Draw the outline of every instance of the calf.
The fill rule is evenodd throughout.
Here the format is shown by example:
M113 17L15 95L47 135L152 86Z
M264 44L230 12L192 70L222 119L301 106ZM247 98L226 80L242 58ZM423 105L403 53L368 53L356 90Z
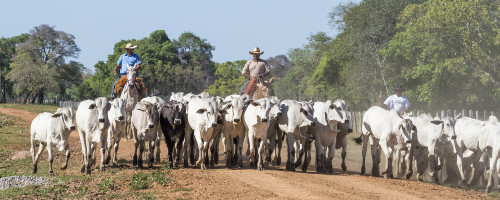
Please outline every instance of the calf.
M122 136L125 132L126 125L125 118L126 114L124 108L124 100L119 98L115 98L114 100L110 102L111 105L108 114L110 125L108 129L107 142L107 150L108 150L105 164L109 164L111 157L111 147L114 150L112 160L113 165L117 166L117 152L119 147L119 143Z
M269 146L267 155L266 160L266 162L271 162L271 157L273 153L273 151L275 152L273 165L275 165L279 166L281 163L281 152L283 135L281 130L279 130L278 123L278 118L282 116L282 113L280 107L281 101L278 97L274 96L270 96L269 99L271 103L270 120L270 124L267 133L267 138L269 143L268 146Z
M271 103L268 98L264 98L257 100L250 100L245 112L244 113L244 124L246 132L248 132L248 136L250 153L250 164L252 168L256 166L259 171L263 171L263 160L266 154L265 150L267 147L267 130L270 123L269 119L269 115L271 108ZM255 154L255 149L258 145L258 155Z
M109 126L109 121L107 115L111 105L105 97L100 97L93 100L85 100L80 103L76 112L76 121L78 125L78 130L82 146L83 160L83 164L81 170L82 173L91 174L90 166L95 165L95 150L97 143L101 143L100 153L101 151L101 164L99 170L104 171L105 169L104 162L107 138L106 132Z
M196 165L201 167L202 171L206 169L205 160L207 148L209 147L208 144L212 137L214 129L217 127L217 115L219 111L216 105L215 99L211 98L203 98L191 98L189 103L188 112L188 120L191 130L194 130L194 135L198 146L199 156ZM186 135L186 139L191 136ZM221 112L226 113L222 109Z
M155 125L152 131L156 133L155 146L156 154L152 151L149 152L152 153L156 156L154 157L156 161L156 162L160 162L160 148L161 140L162 130L160 126L159 116L160 114L158 113L155 117ZM160 112L162 108L165 104L165 101L159 97L155 96L150 96L152 97L146 97L141 100L141 101L145 101L149 102L154 105L157 109L158 112Z
M185 134L185 121L184 117L186 110L185 106L180 102L173 100L168 101L170 102L166 102L164 107L162 108L160 118L160 123L163 134L165 138L165 142L167 146L168 150L168 159L170 167L177 167L181 156L181 152ZM175 163L172 156L173 154L175 157ZM175 146L177 149L174 154L174 150Z
M143 161L142 157L144 150L145 143L146 141L149 149L148 167L151 168L154 162L154 153L157 136L155 128L155 118L157 114L157 110L156 106L146 101L140 101L136 106L132 112L131 119L131 124L132 132L134 139L134 148L133 165L137 168L143 168ZM139 147L139 156L137 156L137 150Z
M71 131L75 130L73 109L70 107L64 107L62 108L58 108L54 114L46 112L40 114L31 122L31 146L30 150L33 160L33 173L37 173L37 165L39 157L44 149L47 147L49 166L49 174L53 176L52 161L53 163L52 146L55 145L60 151L65 150L66 156L66 161L60 170L65 170L68 165L68 161L70 157L70 150L68 141ZM40 142L38 153L35 154L34 150L36 141Z
M431 119L426 115L415 117L410 117L411 121L418 131L416 139L417 143L413 148L419 148L418 151L424 152L428 152L427 155L423 153L416 155L417 165L417 177L419 180L423 180L423 173L427 167L422 165L422 163L428 163L422 159L429 159L430 174L433 178L436 183L440 183L437 175L438 171L441 167L437 163L435 156L437 153L439 160L440 158L440 163L443 163L444 155L444 146L445 144L454 142L457 136L455 133L455 122L454 118L446 117L442 120ZM425 155L428 158L424 158Z
M245 105L249 99L248 95L230 95L224 99L225 104L223 108L227 114L222 116L223 128L224 139L223 141L225 145L226 163L227 168L234 166L242 167L242 149L245 136L244 126L243 121L243 116Z
M306 142L302 139L309 139L313 137L312 135L307 133L306 127L315 125L311 113L307 112L302 106L299 102L292 100L283 100L280 105L282 113L282 117L279 117L278 122L278 126L281 131L287 134L287 141L288 157L286 169L288 171L295 171L295 151L294 144L296 140L301 140L299 141Z
M359 144L363 143L362 156L363 160L362 164L361 173L363 176L365 173L365 159L368 141L368 137L371 137L372 145L372 161L373 159L372 175L377 176L379 175L378 166L380 162L380 148L382 149L386 157L386 168L382 173L385 178L393 178L392 166L393 152L396 145L398 145L402 147L411 144L412 140L412 131L417 131L410 119L404 119L394 110L389 111L377 106L374 106L367 110L363 118L362 135L354 140ZM410 147L410 163L412 162L413 156L413 152ZM407 178L411 177L412 172L411 165L407 177Z
M338 132L340 132L339 127L341 123L348 123L346 111L347 107L344 101L339 99L333 103L329 100L325 102L314 102L314 121L316 125L314 134L316 150L316 166L318 172L324 172L331 173L333 172L332 161L335 155L335 146L337 142L341 143L342 141L336 141ZM328 152L328 155L325 155L325 152Z

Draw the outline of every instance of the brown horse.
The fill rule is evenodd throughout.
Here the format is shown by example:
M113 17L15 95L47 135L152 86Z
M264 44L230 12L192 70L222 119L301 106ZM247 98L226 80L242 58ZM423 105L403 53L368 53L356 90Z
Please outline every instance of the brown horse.
M260 99L266 97L274 96L274 91L271 85L274 79L274 77L273 77L268 81L261 82L257 84L257 88L252 96L252 99Z

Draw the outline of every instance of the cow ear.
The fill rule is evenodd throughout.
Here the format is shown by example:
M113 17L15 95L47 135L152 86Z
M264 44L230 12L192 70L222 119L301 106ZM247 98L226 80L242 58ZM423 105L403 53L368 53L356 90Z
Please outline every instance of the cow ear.
M223 115L227 114L227 111L223 109L224 110L219 110L219 112L222 116Z
M433 120L430 122L436 125L438 125L444 122L441 120Z
M254 100L250 101L250 105L251 104L254 106L260 106L260 103L256 101L252 101Z
M229 103L227 105L226 103L225 109L228 109L232 107L232 105L233 104Z
M141 103L137 103L139 104L136 104L135 109L142 111L146 111L146 109L147 109L145 104Z
M329 107L329 109L335 109L336 107L336 105L335 104L331 104Z
M308 112L302 108L301 107L300 112L301 112L306 115L308 115Z
M63 113L57 112L55 113L50 117L55 118L60 117L62 114Z
M96 106L96 104L94 103L90 105L89 108L90 109L94 109Z
M206 112L207 109L202 109L204 108L200 109L195 113L202 114L205 112Z

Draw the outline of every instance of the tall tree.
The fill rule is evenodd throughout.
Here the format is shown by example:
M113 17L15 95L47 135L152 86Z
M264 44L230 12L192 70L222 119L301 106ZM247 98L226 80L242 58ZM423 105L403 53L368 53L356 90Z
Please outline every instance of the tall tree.
M246 63L246 60L237 60L239 61L229 62L230 61L220 64L216 63L216 69L215 74L216 80L206 91L210 93L211 95L216 96L227 96L233 94L237 94L242 86L246 81L245 77L241 75L241 71Z
M23 42L27 40L29 36L27 33L16 36L9 38L0 38L0 94L0 103L6 103L6 97L7 93L11 94L12 83L5 79L5 75L10 71L10 63L12 62L12 58L15 54L15 49L18 44Z
M76 58L80 50L75 43L73 35L60 31L55 30L53 26L43 24L31 30L28 40L20 44L16 48L16 54L11 65L12 69L7 76L10 81L14 82L14 87L17 92L25 94L26 96L33 95L33 101L38 97L38 103L43 103L44 96L46 92L52 92L59 95L61 88L65 88L60 84L65 84L64 80L59 79L63 76L69 74L62 74L61 72L71 71L75 64L67 64L65 59L71 57ZM80 73L69 75L74 78L79 79Z

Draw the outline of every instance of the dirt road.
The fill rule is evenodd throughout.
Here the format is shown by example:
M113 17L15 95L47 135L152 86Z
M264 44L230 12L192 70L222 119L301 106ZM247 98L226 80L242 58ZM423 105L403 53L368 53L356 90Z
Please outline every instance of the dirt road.
M156 197L164 197L202 199L484 199L490 197L482 192L468 189L457 189L423 182L394 179L387 180L382 178L359 175L360 165L360 155L361 147L349 144L347 160L348 173L340 172L340 160L337 156L334 160L334 173L329 175L315 173L314 158L308 172L284 172L284 166L267 166L263 172L248 168L248 159L244 160L245 169L226 169L223 164L224 155L220 156L219 165L214 169L202 170L191 168L181 168L171 170L170 178L172 182L165 188L157 187L146 191L154 192ZM69 175L79 175L79 167L81 163L81 151L78 134L75 130L71 135L71 147L72 151L71 168L63 174ZM133 141L129 140L121 143L118 157L123 165L130 166L133 152ZM25 120L22 125L27 127L37 114L22 110L7 108L0 108L0 112L9 115L19 117ZM184 188L189 192L179 193L172 193L171 189ZM125 183L117 183L125 195L128 191ZM57 153L55 163L62 163L62 153ZM162 143L162 162L166 157L166 147ZM120 173L137 173L138 170L120 171ZM285 149L284 147L282 162L286 162ZM367 170L371 169L371 163L367 163ZM94 171L92 176L102 172ZM47 162L43 157L41 162ZM161 162L158 166L165 165ZM381 167L386 166L382 162Z

